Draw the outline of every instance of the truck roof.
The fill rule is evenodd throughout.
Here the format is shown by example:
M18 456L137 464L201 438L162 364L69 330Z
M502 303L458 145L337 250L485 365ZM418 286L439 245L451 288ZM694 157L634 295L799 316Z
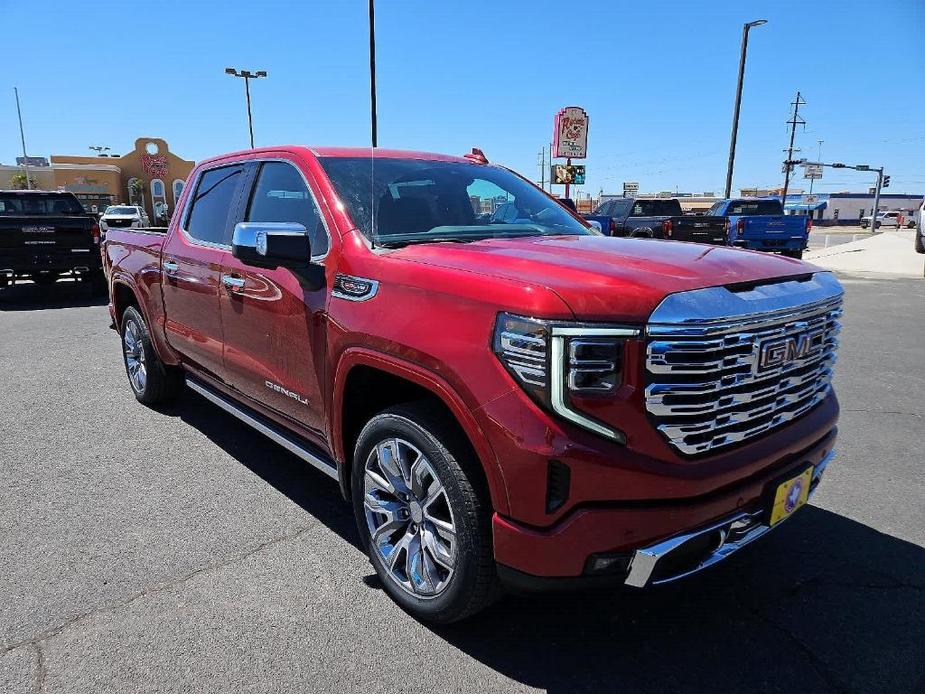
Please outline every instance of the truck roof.
M370 157L371 147L348 147L326 146L296 145L280 145L237 151L200 161L200 165L219 161L230 160L255 154L267 154L283 152L296 153L302 153L307 152L316 157L332 157L349 158ZM376 158L387 159L416 159L465 163L472 163L469 159L459 156L408 150L378 148L374 149Z

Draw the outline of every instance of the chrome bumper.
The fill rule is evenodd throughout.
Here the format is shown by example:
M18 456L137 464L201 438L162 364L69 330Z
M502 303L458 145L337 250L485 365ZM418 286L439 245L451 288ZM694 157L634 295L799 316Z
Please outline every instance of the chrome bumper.
M774 529L763 522L767 510L761 509L753 512L739 512L708 526L667 539L654 545L636 550L631 561L625 584L639 588L667 583L689 576L721 561L740 549ZM810 495L814 492L826 467L836 453L832 450L814 469ZM660 564L664 565L669 558L673 560L682 558L683 568L655 577ZM684 562L684 555L688 555L689 560Z

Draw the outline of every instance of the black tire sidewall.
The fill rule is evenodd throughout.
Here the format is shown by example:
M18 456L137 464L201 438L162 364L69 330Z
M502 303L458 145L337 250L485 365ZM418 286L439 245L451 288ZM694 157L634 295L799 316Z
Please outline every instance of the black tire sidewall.
M355 451L351 482L354 511L361 542L386 591L394 601L414 616L428 621L443 622L453 621L466 611L476 589L481 548L477 523L484 522L466 500L467 495L460 483L467 484L464 474L438 431L429 431L429 427L413 420L406 413L393 410L376 415L364 428L358 439ZM370 453L378 442L396 436L407 440L417 447L429 460L444 486L450 503L457 537L457 563L449 586L438 596L428 599L417 598L396 585L369 540L363 504L365 464ZM470 486L469 495L474 493Z

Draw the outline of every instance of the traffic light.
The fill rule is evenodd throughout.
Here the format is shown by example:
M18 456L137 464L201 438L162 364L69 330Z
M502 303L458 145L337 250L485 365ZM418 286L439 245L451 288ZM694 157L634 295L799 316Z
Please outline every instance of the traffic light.
M884 175L883 178L882 184L882 188L886 188L889 187L890 180L890 176L888 175Z

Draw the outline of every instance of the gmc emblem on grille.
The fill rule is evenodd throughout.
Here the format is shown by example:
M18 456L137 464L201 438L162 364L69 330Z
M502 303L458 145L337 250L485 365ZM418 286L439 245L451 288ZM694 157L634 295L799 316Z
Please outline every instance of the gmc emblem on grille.
M766 341L759 345L758 372L770 369L778 368L797 360L807 357L821 349L824 341L824 332L822 328L812 331L784 338Z

